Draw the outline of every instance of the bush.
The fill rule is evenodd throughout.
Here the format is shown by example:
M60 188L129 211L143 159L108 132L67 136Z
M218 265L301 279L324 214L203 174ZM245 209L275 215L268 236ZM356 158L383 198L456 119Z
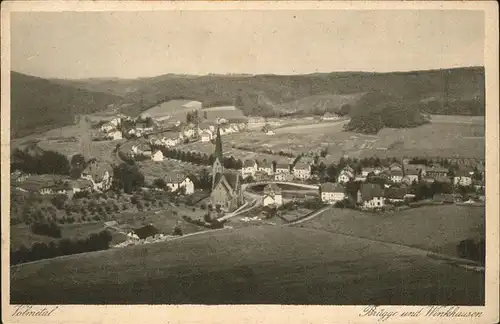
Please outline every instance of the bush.
M483 264L485 263L485 242L483 238L477 242L471 239L467 239L461 241L457 247L457 251L460 257L470 259L479 262Z
M183 235L182 228L181 230L180 226L176 226L175 228L174 226L173 235L179 236L182 236Z
M56 224L54 222L50 221L51 222L36 222L31 225L31 231L35 234L47 236L55 238L60 238L61 236L61 231L60 227Z

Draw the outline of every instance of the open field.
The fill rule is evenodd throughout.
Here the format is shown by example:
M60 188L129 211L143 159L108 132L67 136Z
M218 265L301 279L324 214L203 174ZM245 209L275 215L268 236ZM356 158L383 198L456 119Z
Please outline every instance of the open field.
M22 138L15 139L11 141L11 147L12 149L29 142L36 142L41 149L59 152L69 158L76 153L81 153L81 147L78 139L81 135L81 129L76 125L70 125L48 131L40 134L27 136ZM116 141L92 141L92 155L106 162L115 162L116 160L115 155L113 151L118 143L123 143L127 140L118 140Z
M427 206L389 214L381 214L365 213L348 209L331 209L311 220L300 225L302 227L318 229L335 233L339 233L388 242L402 244L457 257L457 247L460 241L467 239L477 239L485 237L485 208L449 205L441 206Z
M213 232L170 242L103 251L27 264L11 268L11 303L48 304L80 303L85 304L237 304L362 304L479 305L484 303L484 273L473 272L425 257L421 252L406 248L304 228L263 226Z
M251 150L269 149L278 152L306 153L319 148L328 148L328 154L325 161L336 161L346 153L351 157L369 157L373 156L384 157L424 156L461 157L483 158L485 153L484 142L484 117L444 116L433 116L432 123L415 128L405 129L396 129L384 128L376 135L367 135L351 132L343 132L343 125L348 121L341 121L333 123L317 123L313 122L307 125L289 126L275 129L275 136L268 136L261 132L249 132L227 135L223 137L223 144L225 153L241 159L256 158L287 162L287 157L254 152L233 148L234 146L247 148ZM213 149L211 143L193 143L182 147L187 149L200 151L206 153L212 153Z
M289 157L249 151L238 149L230 146L233 145L245 144L247 140L253 141L254 137L264 133L250 132L246 132L239 134L241 137L232 138L233 134L222 136L222 141L224 156L232 156L243 161L246 159L253 159L273 161L284 163L288 162ZM211 143L196 142L176 147L177 148L186 151L192 151L204 153L209 155L214 153L214 145ZM266 139L270 141L270 136Z

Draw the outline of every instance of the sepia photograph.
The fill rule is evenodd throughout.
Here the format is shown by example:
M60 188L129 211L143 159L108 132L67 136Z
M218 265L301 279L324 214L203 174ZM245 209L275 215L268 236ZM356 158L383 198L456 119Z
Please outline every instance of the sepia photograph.
M2 212L2 272L8 272L7 300L13 317L50 317L67 305L419 305L414 314L385 312L380 306L360 307L359 318L374 316L372 322L390 320L392 316L426 316L428 321L458 318L472 323L481 320L481 308L486 307L487 287L498 285L498 263L488 285L486 250L498 259L498 182L498 157L486 158L487 153L499 155L497 142L487 148L488 135L498 142L498 113L486 120L490 96L498 96L498 86L488 89L486 7L458 8L327 8L253 6L249 9L218 5L205 10L200 6L170 6L168 10L119 10L14 10L14 3L7 14L2 6L2 26L8 25L8 48L2 44L2 199L8 218Z

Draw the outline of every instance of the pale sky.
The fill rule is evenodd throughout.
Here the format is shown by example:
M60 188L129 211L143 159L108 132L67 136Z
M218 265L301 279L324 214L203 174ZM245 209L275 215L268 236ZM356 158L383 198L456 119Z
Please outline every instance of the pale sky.
M64 78L115 77L133 78L159 75L168 73L191 74L226 73L260 73L288 74L345 71L401 71L484 65L484 15L482 11L407 10L389 11L374 10L358 11L325 10L319 11L253 11L79 12L11 13L11 70L37 76Z

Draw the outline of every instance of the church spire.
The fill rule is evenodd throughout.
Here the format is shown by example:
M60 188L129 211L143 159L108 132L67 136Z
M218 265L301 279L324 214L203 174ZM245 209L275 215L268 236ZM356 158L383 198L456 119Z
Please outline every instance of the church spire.
M216 140L215 144L215 148L214 157L220 161L221 162L223 161L222 144L220 130L219 126L217 126Z

